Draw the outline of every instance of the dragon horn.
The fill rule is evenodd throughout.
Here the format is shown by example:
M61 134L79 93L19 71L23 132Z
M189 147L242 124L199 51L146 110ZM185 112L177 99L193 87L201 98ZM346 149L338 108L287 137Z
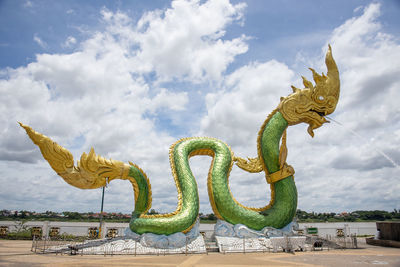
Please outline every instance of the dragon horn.
M334 95L337 99L339 96L340 90L340 86L339 73L335 60L333 59L331 46L329 44L328 46L328 50L326 55L325 62L326 65L328 70L327 75L328 78L326 82L330 90L329 95Z

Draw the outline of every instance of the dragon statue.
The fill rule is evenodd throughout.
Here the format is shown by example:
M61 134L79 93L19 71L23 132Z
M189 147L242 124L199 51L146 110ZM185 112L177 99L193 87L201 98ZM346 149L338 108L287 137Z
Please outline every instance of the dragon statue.
M309 124L308 132L313 138L314 130L326 122L325 116L332 113L335 109L339 98L340 88L339 73L329 45L325 60L328 71L326 75L319 75L315 70L310 68L312 72L315 85L302 76L305 89L298 89L292 85L293 93L286 97L282 97L278 106L267 118L262 125L257 137L257 146L258 156L254 158L243 159L235 156L228 145L221 141L213 138L203 137L184 138L178 141L171 146L169 153L170 163L178 194L178 202L176 210L172 213L151 215L147 214L152 204L151 185L144 171L138 166L132 163L127 164L112 159L108 160L96 154L92 148L88 154L83 153L76 167L71 153L47 137L20 123L33 142L39 147L42 154L55 172L71 185L83 189L91 189L103 187L114 179L129 180L133 187L135 206L130 223L130 229L137 234L150 233L165 235L170 235L176 233L187 233L196 223L199 211L199 197L196 181L189 164L189 158L198 155L207 155L212 157L212 162L209 170L207 183L210 202L214 213L219 219L234 224L242 224L253 230L260 230L266 227L282 228L291 222L295 214L297 206L297 191L293 176L295 170L286 163L287 152L286 141L286 127L303 122ZM246 207L234 199L229 187L229 175L234 163L242 169L248 172L264 172L271 189L271 200L267 206L259 208Z

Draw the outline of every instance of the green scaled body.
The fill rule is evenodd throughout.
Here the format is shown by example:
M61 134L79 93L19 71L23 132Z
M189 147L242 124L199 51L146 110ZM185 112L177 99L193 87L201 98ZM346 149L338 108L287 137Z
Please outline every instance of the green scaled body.
M149 208L148 198L140 192L148 192L150 185L144 182L141 171L134 166L131 167L130 176L136 180L139 187L139 196L135 204L135 209L130 225L131 230L140 234L148 232L152 233L169 235L178 232L188 232L197 220L199 209L199 200L197 184L189 165L189 157L197 155L208 155L213 157L208 179L208 189L211 204L216 215L220 218L232 224L243 224L252 229L260 230L266 227L282 228L291 222L295 214L297 206L297 191L292 175L273 184L274 198L271 206L261 212L243 206L236 202L230 191L228 180L233 163L233 154L228 146L220 140L209 138L202 137L182 139L171 147L170 156L171 166L178 191L178 207L176 211L170 214L154 215L138 215ZM279 156L279 146L282 135L288 124L279 111L275 112L261 130L262 135L260 140L261 156L268 173L274 173L280 169Z

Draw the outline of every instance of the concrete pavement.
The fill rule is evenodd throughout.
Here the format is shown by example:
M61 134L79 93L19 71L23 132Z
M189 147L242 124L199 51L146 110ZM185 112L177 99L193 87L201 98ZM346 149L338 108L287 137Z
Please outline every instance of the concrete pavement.
M297 252L293 254L287 253L235 253L227 254L213 253L201 255L188 255L144 256L122 255L110 256L88 255L73 255L35 254L30 251L32 241L20 241L0 240L0 266L199 266L217 266L221 267L234 266L330 266L355 266L359 267L370 266L393 266L400 267L400 249L371 246L366 244L360 240L359 245L362 248L356 249L302 252Z

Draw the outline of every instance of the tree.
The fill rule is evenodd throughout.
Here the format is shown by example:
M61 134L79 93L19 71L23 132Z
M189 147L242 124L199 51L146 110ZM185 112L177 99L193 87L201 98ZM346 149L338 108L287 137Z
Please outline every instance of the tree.
M151 215L160 214L154 210L156 209L152 209L147 213Z
M82 215L81 217L80 213L76 212L71 212L65 211L67 212L63 212L64 216L67 218L74 220L80 220L82 219Z
M217 217L212 213L207 215L207 220L217 220Z
M394 209L394 211L392 213L392 218L396 219L400 219L400 210Z

